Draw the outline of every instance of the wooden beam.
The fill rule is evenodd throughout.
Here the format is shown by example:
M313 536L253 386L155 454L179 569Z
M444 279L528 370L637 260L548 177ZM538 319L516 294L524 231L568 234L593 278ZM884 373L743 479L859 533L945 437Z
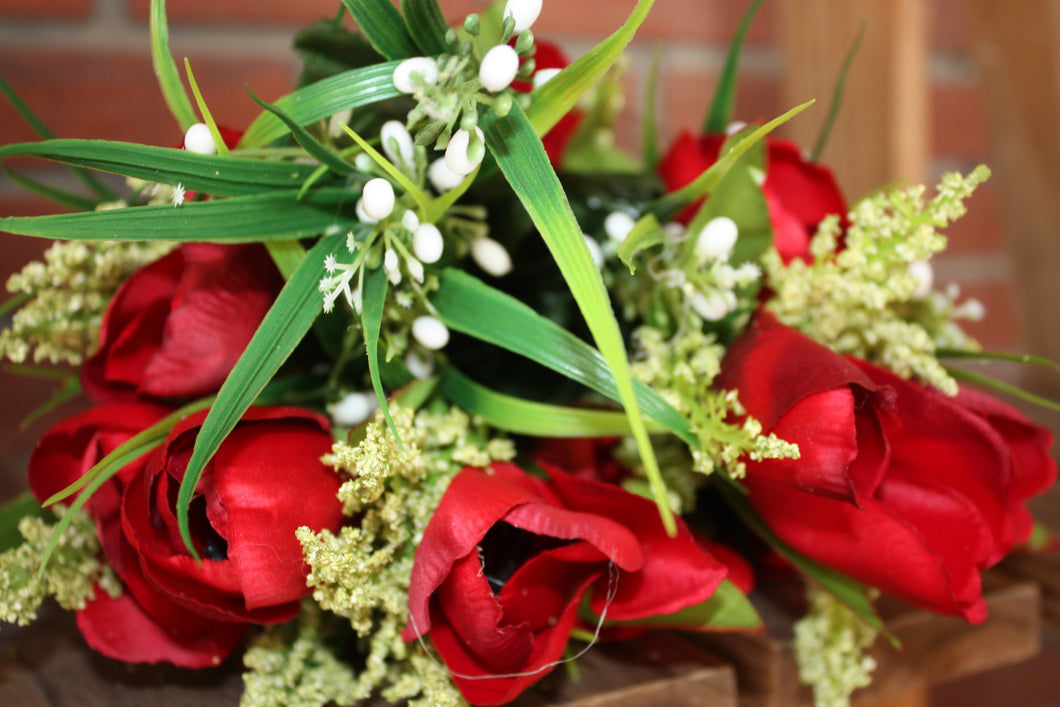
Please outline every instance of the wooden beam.
M929 175L929 77L927 69L928 51L929 5L923 0L794 0L778 3L778 27L783 66L781 90L783 105L794 105L812 99L818 100L807 116L796 118L784 131L806 149L812 148L824 123L841 66L858 33L860 25L865 22L865 36L848 77L842 107L821 161L831 166L851 201L892 182L922 183Z

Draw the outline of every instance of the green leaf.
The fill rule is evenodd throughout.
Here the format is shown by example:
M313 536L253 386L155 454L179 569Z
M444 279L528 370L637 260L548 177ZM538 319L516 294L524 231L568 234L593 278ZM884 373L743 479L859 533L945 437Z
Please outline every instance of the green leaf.
M739 60L744 40L755 15L762 4L764 0L755 0L745 14L731 44L721 76L713 98L710 111L704 122L703 131L709 133L722 133L731 121L735 102Z
M491 426L514 433L543 437L580 437L623 436L631 434L628 417L623 412L551 405L522 399L494 391L473 381L451 366L442 370L438 390L452 402L469 413L481 417ZM654 433L667 431L657 423L651 423L648 430Z
M527 117L538 135L544 135L565 115L574 107L580 97L600 79L618 60L652 7L654 0L639 0L626 22L612 35L565 68L558 74L532 93L533 101L527 112Z
M362 322L367 358L372 385L388 426L400 448L402 443L396 426L392 418L380 375L379 352L379 340L388 283L387 274L382 266L369 271L363 286Z
M294 39L294 47L305 64L298 84L299 88L342 72L382 62L383 58L375 51L364 37L347 29L334 19L320 19L315 23L299 31ZM340 6L340 12L345 14L345 8Z
M277 117L287 126L295 140L309 155L340 176L346 176L355 172L354 167L348 163L318 140L281 109L262 100L248 88L248 93L253 101L261 107Z
M745 132L736 140L727 142L728 149L720 155L716 162L690 183L678 190L662 196L646 209L646 213L653 213L661 224L673 219L684 207L713 190L728 171L749 148L761 140L770 132L813 104L811 100L792 109L762 126Z
M432 303L443 322L450 328L521 355L582 384L617 403L620 399L614 376L600 353L572 334L534 311L523 303L462 271L449 268L441 273L439 290L432 296ZM633 386L640 406L644 413L690 445L698 444L685 419L653 390L635 380Z
M846 80L850 69L859 50L865 33L866 24L863 18L855 40L845 58L836 83L827 115L811 154L810 160L815 163L820 159L839 113L844 93Z
M1003 361L1017 363L1044 366L1060 372L1060 365L1048 359L1028 354L1022 354L1002 352L992 352L960 349L940 348L935 351L936 358L946 358L991 361Z
M273 105L284 112L293 120L303 125L328 118L333 114L401 96L393 84L393 71L400 62L393 61L348 71L319 81L299 89L277 100ZM251 123L239 144L240 149L260 147L288 134L288 127L275 116L266 111Z
M313 172L315 166L294 163L254 160L230 156L204 155L178 149L114 141L74 139L58 139L41 142L0 145L0 159L29 156L170 185L182 184L186 189L218 196L234 196L256 194L267 191L298 188Z
M699 604L691 606L673 614L650 617L633 621L609 621L605 624L610 627L642 627L719 631L755 631L763 628L763 622L751 602L730 580L725 579L717 588L709 599Z
M433 56L449 52L450 48L445 40L445 36L450 28L437 0L402 0L401 5L405 24L413 40L424 55Z
M1024 401L1060 413L1060 403L1028 392L1018 387L987 375L963 369L946 366L946 370L949 375L956 379L975 383L1002 393L1010 395Z
M191 88L204 123L206 124L208 128L219 156L226 157L229 153L229 149L226 144L210 111L207 106L198 86L191 68L189 59L185 58L184 62L187 78Z
M389 60L403 59L420 55L419 51L408 30L400 12L387 0L342 0L343 5L347 8L361 30L376 51Z
M410 178L389 161L383 154L374 149L371 145L348 126L340 123L342 129L353 139L355 143L403 189L414 199L421 213L425 213L430 206L431 200L422 189L412 182Z
M65 379L63 386L46 401L34 409L23 418L19 424L20 431L24 430L37 420L59 407L63 404L78 397L82 391L79 379L76 375L71 375Z
M184 242L201 241L236 243L277 239L281 240L314 236L337 229L344 232L359 225L355 215L348 213L353 207L351 192L341 189L328 189L314 192L299 201L295 192L280 192L212 201L187 203L180 207L166 206L149 206L105 211L32 217L0 217L0 230L19 235L77 240L83 239L167 240Z
M18 525L22 518L29 516L43 518L52 515L39 504L30 492L26 491L0 508L0 552L4 552L22 544L23 538L18 529Z
M182 82L177 67L170 50L165 0L151 0L150 11L150 26L152 61L162 94L173 116L180 126L182 133L198 121Z
M318 287L326 255L344 248L343 238L321 238L308 253L281 291L221 388L200 429L179 490L176 506L179 530L189 552L199 558L191 542L188 513L193 494L205 467L225 438L301 341L322 309Z
M631 275L635 273L635 266L632 258L640 251L666 242L668 237L652 214L648 214L637 221L634 227L620 245L618 252L619 258L629 269Z
M0 165L0 169L14 182L30 192L51 200L65 207L81 211L89 211L95 209L96 201L85 198L22 176L10 170L6 166Z
M526 210L552 255L580 309L598 348L612 371L620 401L629 417L631 430L664 525L671 534L677 530L666 494L666 489L637 402L625 347L617 321L611 308L609 296L558 178L551 166L541 141L527 117L516 103L502 120L489 111L480 117L480 126L484 131L487 145L508 182Z

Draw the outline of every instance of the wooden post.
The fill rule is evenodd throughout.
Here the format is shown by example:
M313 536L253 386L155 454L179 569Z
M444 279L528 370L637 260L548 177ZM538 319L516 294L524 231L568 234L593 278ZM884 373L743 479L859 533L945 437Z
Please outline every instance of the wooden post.
M821 160L831 166L851 201L892 182L922 183L929 175L929 77L927 68L929 8L925 0L789 0L778 4L778 27L783 64L782 105L795 105L815 98L818 104L784 128L787 134L808 150L812 148L826 117L841 66L858 33L860 25L865 22L865 36L848 77L842 107Z

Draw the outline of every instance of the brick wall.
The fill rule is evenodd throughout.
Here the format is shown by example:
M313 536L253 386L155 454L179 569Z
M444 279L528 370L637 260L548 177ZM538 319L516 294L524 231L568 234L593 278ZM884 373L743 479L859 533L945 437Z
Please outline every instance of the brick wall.
M100 137L166 145L181 138L155 86L150 63L146 0L0 0L0 72L60 137ZM296 28L336 11L338 0L170 0L171 40L177 58L188 57L216 119L230 125L244 125L258 113L243 88L246 84L268 101L284 94L298 73L297 60L287 48ZM664 49L658 109L664 143L681 129L699 126L730 38L750 0L659 0L630 52L628 112L618 131L620 145L635 147L646 69L656 45ZM934 5L931 58L934 172L988 162L989 139L961 0L924 0ZM1021 338L1010 281L1013 275L1004 249L996 186L988 184L974 197L968 216L951 230L951 251L938 262L939 279L960 281L965 292L982 300L990 311L987 323L971 327L988 348L1019 349ZM778 100L783 64L778 48L775 3L795 0L772 0L763 8L750 33L744 56L736 116L747 121L771 117L785 109ZM557 42L574 56L623 22L633 0L547 0L535 33ZM43 213L49 206L20 192L0 176L0 215ZM44 245L3 236L0 278ZM6 102L0 106L0 143L33 139ZM11 424L0 425L0 447L23 447L45 428L38 423L16 444ZM483 5L475 0L443 0L443 6L454 19ZM15 419L29 407L29 396L20 395L11 412ZM10 376L0 378L4 394L15 392ZM41 164L22 163L21 168L41 170Z

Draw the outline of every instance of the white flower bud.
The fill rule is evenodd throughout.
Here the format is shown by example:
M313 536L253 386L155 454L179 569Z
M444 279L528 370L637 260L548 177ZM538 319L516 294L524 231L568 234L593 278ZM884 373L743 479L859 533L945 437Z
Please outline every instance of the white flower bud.
M440 231L433 223L423 223L418 226L413 233L412 249L417 258L424 263L434 263L438 261L444 251L444 240Z
M525 31L530 28L538 18L543 6L542 0L508 0L506 4L502 17L506 18L510 16L515 20L514 29L517 34Z
M339 112L330 116L328 123L328 133L330 137L335 138L344 136L345 132L342 127L343 124L349 124L352 114L352 107Z
M407 94L414 94L413 74L419 74L425 84L432 85L438 81L439 71L435 60L428 57L414 57L401 62L395 69L393 75L394 86L401 92Z
M411 258L406 261L406 267L410 276L417 282L422 284L425 276L423 265L420 261L414 258Z
M412 166L414 162L414 147L413 138L402 122L395 120L384 122L380 133L382 148L390 162L398 166Z
M598 269L602 268L604 264L604 254L599 243L591 237L585 234L582 234L594 263Z
M351 427L357 425L366 420L378 409L378 400L373 392L355 392L347 395L341 400L328 407L335 425Z
M424 354L416 350L410 350L403 359L406 366L411 374L416 378L422 380L430 377L434 371L434 362L432 357Z
M488 237L481 237L472 241L470 250L473 259L483 271L495 277L501 277L511 272L512 268L511 258L505 247L495 240Z
M454 188L462 183L464 176L454 172L448 167L444 158L438 158L429 165L427 171L427 176L432 185L438 192L443 193Z
M634 227L635 223L631 216L623 212L617 211L611 213L605 218L604 225L604 229L608 237L617 244L622 243L628 236Z
M690 305L705 321L719 321L729 314L737 305L735 295L731 292L715 292L705 295L697 292L690 298Z
M384 268L388 273L398 269L399 267L399 261L397 253L394 250L387 248L384 255Z
M449 340L449 330L441 321L432 316L425 315L417 318L412 323L411 332L416 341L429 350L439 350L445 347Z
M519 66L519 57L515 49L508 45L502 44L493 47L486 53L481 62L479 70L479 81L486 90L496 93L508 87L516 76Z
M561 69L557 68L547 68L538 70L533 76L532 83L534 89L536 89L543 85L560 73Z
M395 204L395 196L393 188L389 181L383 178L373 178L365 184L362 194L363 211L368 217L379 221L389 216L393 211Z
M978 321L982 320L986 313L985 307L980 300L974 298L970 298L954 309L953 312L955 318L966 319L972 321Z
M401 222L403 227L412 234L419 227L420 223L417 215L412 209L407 209L402 215Z
M217 153L217 148L209 129L207 125L203 123L196 123L187 130L184 140L184 148L190 152L207 155L211 155Z
M367 214L364 209L364 199L362 198L356 202L355 209L356 216L360 222L369 225L378 223L378 219L372 217Z
M361 152L356 155L354 159L354 165L359 172L367 174L374 168L375 162L367 153Z
M470 136L469 131L460 129L451 138L445 153L445 166L454 174L463 177L475 170L482 159L472 161L469 156ZM476 126L475 130L479 140L484 140L484 133Z
M729 123L724 132L724 133L728 138L738 133L748 127L747 122L737 121L733 121Z
M921 300L927 298L932 291L934 278L932 265L926 261L920 260L909 263L908 268L909 274L915 278L917 283L916 288L910 297L915 300Z
M724 261L728 259L737 240L738 234L738 226L731 218L722 216L710 220L703 228L698 235L695 248L700 257L707 261L718 260Z

